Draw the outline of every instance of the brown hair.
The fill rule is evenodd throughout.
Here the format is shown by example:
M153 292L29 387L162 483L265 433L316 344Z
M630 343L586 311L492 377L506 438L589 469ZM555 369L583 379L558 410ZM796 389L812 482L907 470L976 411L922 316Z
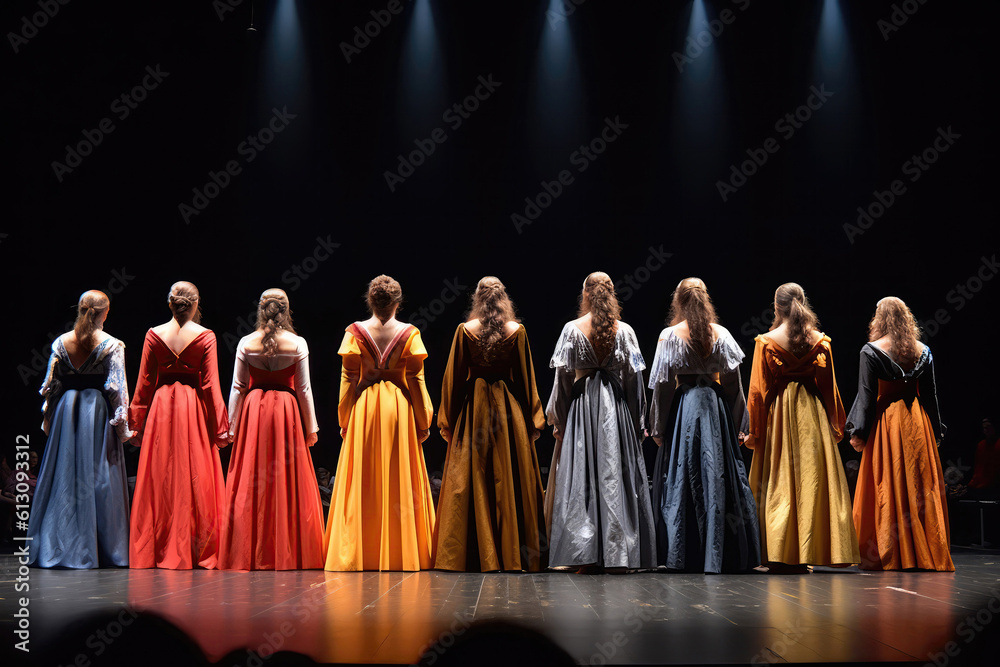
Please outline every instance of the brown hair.
M890 340L890 354L900 366L908 370L913 367L918 359L918 341L921 333L918 325L912 313L901 299L890 296L882 299L878 302L874 316L869 325L869 341L875 341L881 338L888 336Z
M290 308L287 295L283 290L276 288L271 288L262 293L258 307L256 328L263 331L262 344L265 356L273 356L277 352L278 346L276 335L279 330L284 330L294 334Z
M508 321L517 321L513 304L510 299L502 282L494 276L486 276L479 281L472 297L472 304L467 320L478 319L482 326L479 338L482 344L483 357L487 362L491 361L498 345L504 338L505 326Z
M98 321L101 315L106 312L110 304L109 299L103 292L96 290L90 290L81 294L77 308L78 312L74 327L74 333L78 344L85 350L91 350L95 347L94 334L98 327Z
M668 322L670 327L686 320L689 328L691 343L694 349L700 352L703 357L708 356L712 351L714 340L711 324L718 322L717 317L705 284L701 279L693 277L682 280L673 293Z
M368 310L381 320L388 319L391 315L394 307L402 302L402 293L400 284L394 279L384 274L376 277L369 283L366 298L366 303Z
M787 332L792 354L801 354L810 350L809 335L812 330L818 329L819 321L810 304L801 286L794 282L781 285L775 292L775 318L769 330L774 330L784 322L787 322Z
M172 284L168 299L168 305L175 319L182 325L190 320L197 324L201 323L200 295L196 286L192 283L185 281L180 281Z
M580 300L579 317L590 312L592 319L592 344L599 360L603 360L613 350L621 308L616 296L614 285L610 277L605 272L593 272L587 276L584 282Z

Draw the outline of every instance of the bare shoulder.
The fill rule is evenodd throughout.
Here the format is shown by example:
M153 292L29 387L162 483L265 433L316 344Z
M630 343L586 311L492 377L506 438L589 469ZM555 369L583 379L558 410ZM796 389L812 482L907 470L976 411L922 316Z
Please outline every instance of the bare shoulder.
M513 335L521 328L521 324L515 321L508 321L505 325L505 332L507 336Z
M814 346L822 340L826 335L822 332L814 329L809 332L808 340L809 344Z
M465 327L470 333L477 334L481 331L481 321L477 318L473 318L464 324Z
M879 349L887 353L891 348L891 340L887 335L875 341L872 341L872 344Z

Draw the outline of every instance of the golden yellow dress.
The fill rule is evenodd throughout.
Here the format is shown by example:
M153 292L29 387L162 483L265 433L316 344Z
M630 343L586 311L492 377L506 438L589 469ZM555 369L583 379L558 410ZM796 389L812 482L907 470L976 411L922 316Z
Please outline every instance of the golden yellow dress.
M749 479L757 505L761 537L762 561L779 563L827 565L859 563L860 559L857 537L853 526L851 499L837 444L843 437L845 413L835 378L830 338L824 335L803 357L796 357L765 336L757 336L748 401L750 424L746 445L754 450Z
M447 452L438 509L434 568L461 571L539 571L547 568L548 550L543 509L543 493L538 461L531 431L545 428L545 417L536 386L530 349L523 325L501 342L488 363L483 356L481 343L462 323L456 331L443 384L437 426L452 433Z
M423 360L428 356L417 328L407 325L382 352L360 323L348 327L338 353L343 360L338 422L345 433L335 478L324 541L326 570L428 570L432 564L432 543L435 515L425 462L417 431L429 429L433 412L424 381Z

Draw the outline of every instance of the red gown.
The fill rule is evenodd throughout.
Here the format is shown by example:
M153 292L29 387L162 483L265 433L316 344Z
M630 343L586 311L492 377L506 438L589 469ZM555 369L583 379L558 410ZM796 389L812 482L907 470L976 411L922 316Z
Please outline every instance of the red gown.
M317 430L308 372L308 351L301 339L294 363L281 369L268 370L250 363L247 357L269 362L268 357L238 349L229 413L236 425L234 447L229 467L219 569L263 570L321 569L324 565L324 515L315 471L304 435Z
M216 567L219 548L220 518L224 509L225 489L218 449L228 443L228 418L219 385L215 334L208 329L200 333L178 354L174 353L152 329L145 338L137 388L129 412L129 428L143 432L130 525L130 568L190 569L194 567L212 568Z

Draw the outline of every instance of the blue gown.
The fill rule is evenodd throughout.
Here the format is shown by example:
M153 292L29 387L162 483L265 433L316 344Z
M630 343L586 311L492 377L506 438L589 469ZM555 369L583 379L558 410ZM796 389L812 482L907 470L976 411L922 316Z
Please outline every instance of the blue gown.
M42 429L49 437L43 453L32 504L28 530L29 563L35 566L86 569L107 566L128 566L129 544L129 498L122 443L132 435L127 426L128 393L124 361L124 343L110 336L98 344L79 369L74 367L60 337L54 341L45 381L40 392L45 399Z

